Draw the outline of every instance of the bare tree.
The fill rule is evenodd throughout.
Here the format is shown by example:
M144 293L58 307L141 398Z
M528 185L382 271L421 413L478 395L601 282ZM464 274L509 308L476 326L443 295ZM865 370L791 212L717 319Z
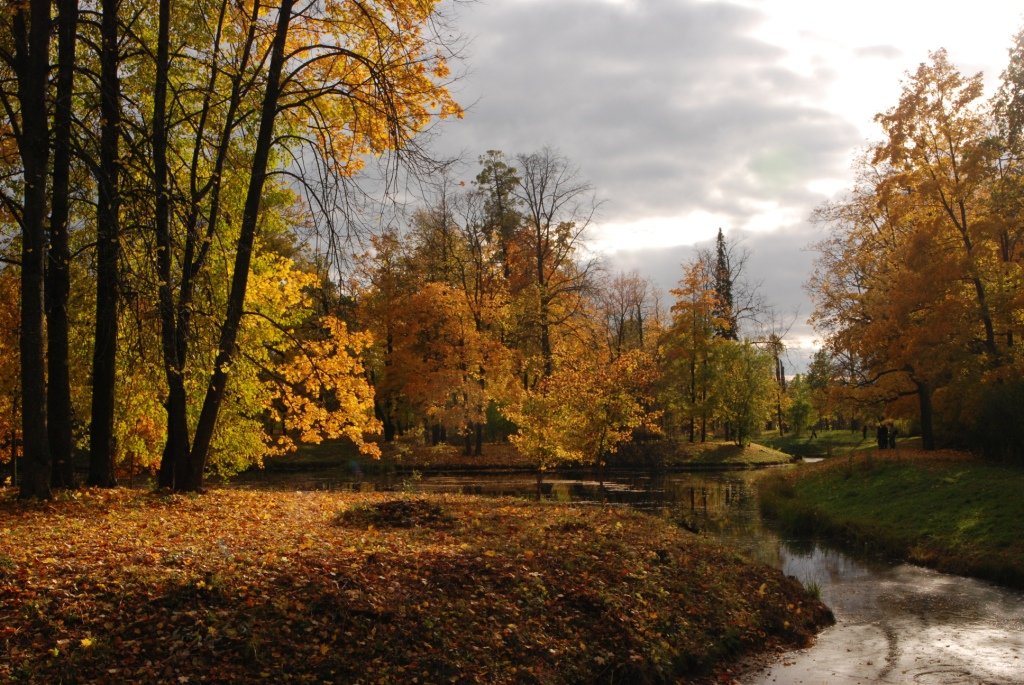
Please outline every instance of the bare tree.
M621 272L606 280L599 286L597 295L599 307L606 326L609 352L613 360L629 349L643 349L650 319L657 319L657 305L654 299L655 293L652 284L634 271L629 273Z
M579 170L566 158L549 147L538 152L517 156L520 177L515 193L525 218L525 240L531 265L531 285L536 288L536 328L544 376L550 376L553 370L551 328L566 321L576 313L574 304L556 311L555 305L571 294L582 294L589 285L595 262L591 260L578 261L579 247L598 207L591 184L580 179Z

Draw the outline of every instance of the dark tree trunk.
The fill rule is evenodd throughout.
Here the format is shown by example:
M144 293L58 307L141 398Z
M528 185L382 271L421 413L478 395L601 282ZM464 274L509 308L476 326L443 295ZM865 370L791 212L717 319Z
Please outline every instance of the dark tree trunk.
M119 185L120 83L118 73L118 0L103 0L101 4L100 105L101 121L98 184L96 268L97 276L95 343L93 357L92 394L92 413L90 429L90 455L88 483L93 486L112 487L116 485L114 469L114 426L118 315L118 263L120 248L119 204Z
M475 456L482 456L482 450L484 431L484 424L481 422L476 422L474 425L475 440L474 453Z
M690 361L690 365L689 369L690 373L690 407L689 430L689 443L695 443L696 427L695 410L697 398L696 379L696 356L692 355Z
M168 442L165 446L160 472L160 487L187 487L191 451L187 420L187 397L184 378L191 327L191 311L196 280L203 270L220 218L220 196L225 162L238 121L237 114L242 97L244 71L249 61L262 6L258 2L252 5L248 32L242 44L242 57L232 80L228 109L217 147L212 172L205 183L200 180L199 169L206 166L202 164L212 98L218 97L217 80L222 71L218 64L228 3L224 0L220 4L209 76L200 110L193 150L189 183L190 201L185 220L186 233L177 303L173 299L171 284L171 259L157 266L166 275L167 291L161 294L162 341L168 386L167 421ZM165 241L170 255L169 218L170 214L167 181L167 128L166 95L169 67L169 24L171 9L169 0L161 4L161 23L158 29L158 69L154 102L154 133L158 136L160 159L154 154L155 187L163 188L163 201L158 195L157 218L158 239ZM205 234L199 232L201 204L207 196L209 200Z
M21 315L20 348L22 400L23 462L25 467L20 494L22 498L51 498L51 459L47 429L44 333L44 283L46 247L45 224L49 138L46 98L49 65L50 5L49 0L31 0L10 6L15 47L15 69L21 113L21 133L17 141L23 165L25 186L22 213Z
M924 450L935 450L935 443L933 423L932 391L929 385L923 382L916 382L918 398L922 438L922 446Z
M152 138L154 172L153 183L155 198L155 229L157 245L157 266L159 278L159 304L161 320L161 342L168 393L166 404L167 418L167 436L158 477L158 488L174 487L176 471L183 473L187 465L189 445L187 422L187 397L184 386L184 366L183 343L177 334L178 328L172 290L170 220L167 149L167 97L169 62L169 29L171 5L170 0L160 0L159 9Z
M262 104L258 131L243 214L225 320L223 324L213 373L210 379L190 453L187 479L180 488L175 482L175 489L197 491L202 488L203 475L220 406L223 399L231 365L234 358L237 335L241 322L261 200L273 137L273 131L281 85L281 78L285 57L285 45L291 18L292 0L281 0L268 69L267 85Z
M553 372L553 356L550 335L550 327L548 307L546 303L541 305L540 340L541 350L543 361L544 378L549 378Z
M385 443L389 443L394 441L396 434L396 424L391 414L390 408L391 404L390 399L383 402L375 401L375 408L377 417L381 422L383 429L383 438Z
M69 369L69 345L68 302L70 294L69 266L70 262L69 237L69 184L71 157L71 129L76 32L78 17L77 0L60 0L58 19L58 53L57 82L54 121L54 150L49 250L46 277L46 308L48 347L48 384L47 403L49 443L53 460L52 485L59 488L72 488L76 486L72 458L72 411Z

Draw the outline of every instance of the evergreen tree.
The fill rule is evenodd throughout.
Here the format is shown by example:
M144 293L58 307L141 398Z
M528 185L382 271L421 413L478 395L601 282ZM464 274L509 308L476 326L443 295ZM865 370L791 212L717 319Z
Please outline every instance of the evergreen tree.
M733 273L728 246L720 227L716 239L716 256L714 276L714 288L717 300L714 313L715 318L721 323L716 324L716 336L732 340L738 340L737 320L734 305L733 288L735 275Z

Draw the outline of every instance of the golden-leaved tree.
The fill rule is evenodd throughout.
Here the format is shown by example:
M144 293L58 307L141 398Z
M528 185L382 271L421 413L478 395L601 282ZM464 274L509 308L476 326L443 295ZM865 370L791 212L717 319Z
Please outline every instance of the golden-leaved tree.
M820 209L817 215L833 233L818 245L819 259L809 286L815 301L814 323L825 334L829 352L840 365L847 397L873 407L875 412L914 416L919 420L926 449L935 446L936 416L948 434L968 431L977 424L979 409L990 390L1015 374L1020 362L1015 339L1022 312L1018 290L1021 256L1012 247L1005 165L1009 149L992 133L993 125L982 100L982 75L965 77L954 68L944 51L937 51L908 78L897 106L876 117L886 135L860 163L856 185L846 200ZM902 398L917 398L911 405Z
M290 174L308 154L320 160L323 173L336 178L354 175L367 157L406 147L434 117L461 114L444 85L448 72L439 37L431 31L436 2L359 1L297 4L290 0L267 6L256 0L243 3L221 2L208 14L200 45L176 45L172 51L171 27L188 13L172 14L163 0L153 55L157 55L153 112L156 267L158 275L164 366L169 391L167 448L161 468L161 483L182 490L200 489L224 398L234 367L267 182L272 173ZM217 344L194 429L189 428L190 400L185 384L192 303L198 279L205 273L210 247L215 240L232 246L230 286L217 326ZM242 193L237 220L226 215L221 201L229 171ZM169 153L176 140L194 140L192 151L178 169ZM183 206L175 207L171 187L188 188ZM173 36L195 37L194 30ZM310 179L292 177L309 187Z

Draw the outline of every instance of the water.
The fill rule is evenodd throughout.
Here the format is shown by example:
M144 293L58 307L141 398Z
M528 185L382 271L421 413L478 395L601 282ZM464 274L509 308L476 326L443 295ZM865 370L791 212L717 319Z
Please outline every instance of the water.
M534 497L569 502L630 506L643 509L742 550L749 557L776 567L809 586L816 586L838 622L821 633L813 648L788 653L767 667L751 668L740 680L748 684L844 683L997 684L1024 683L1024 594L981 581L935 572L924 568L845 554L811 541L784 539L760 518L756 503L757 472L727 472L707 474L613 474L604 478L547 476L539 485L533 474L428 475L421 478L394 476L368 480L326 475L312 476L308 486L353 489L409 489L419 491Z

